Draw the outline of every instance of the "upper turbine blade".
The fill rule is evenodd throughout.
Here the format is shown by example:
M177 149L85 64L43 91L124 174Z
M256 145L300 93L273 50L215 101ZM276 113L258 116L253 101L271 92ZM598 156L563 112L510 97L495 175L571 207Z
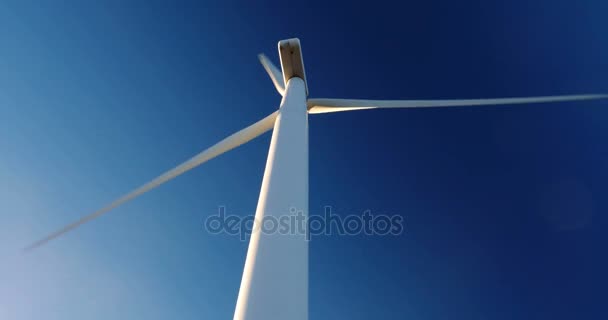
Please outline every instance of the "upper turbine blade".
M54 239L89 221L94 219L111 210L151 190L172 179L194 168L203 163L208 161L249 141L272 129L278 114L278 111L263 119L231 135L176 167L166 172L149 182L115 200L104 207L56 231L36 242L24 248L25 252L36 248Z
M273 82L277 91L278 91L281 96L283 96L285 92L285 88L284 79L281 71L263 54L259 54L258 57L261 63Z
M587 94L585 95L547 96L539 97L509 98L481 99L449 100L361 100L339 99L309 99L308 102L309 113L313 114L379 108L414 108L437 107L483 106L498 105L521 104L541 103L571 101L602 99L608 98L608 94Z

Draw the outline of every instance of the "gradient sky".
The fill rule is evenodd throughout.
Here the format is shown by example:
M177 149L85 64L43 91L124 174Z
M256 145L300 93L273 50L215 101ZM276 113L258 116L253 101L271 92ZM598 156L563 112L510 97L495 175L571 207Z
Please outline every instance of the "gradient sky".
M424 0L399 4L313 1L299 2L265 2L47 1L33 5L20 0L0 2L0 319L231 319L248 244L233 236L205 234L202 222L224 204L229 214L248 215L255 209L270 137L269 133L165 185L27 256L17 253L24 245L121 195L235 131L266 116L278 107L280 99L255 56L263 51L277 64L276 41L294 36L302 39L310 96L382 99L478 98L608 92L608 45L605 1L528 0L502 2ZM327 204L339 215L359 214L368 209L374 213L403 215L407 226L401 236L322 236L313 238L310 250L310 319L608 319L605 295L608 265L608 101L527 106L410 110L376 110L310 116L310 214L321 214Z

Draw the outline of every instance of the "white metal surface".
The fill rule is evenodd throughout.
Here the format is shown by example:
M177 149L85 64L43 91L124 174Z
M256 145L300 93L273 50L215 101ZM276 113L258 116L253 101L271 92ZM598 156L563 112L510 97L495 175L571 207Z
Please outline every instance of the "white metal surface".
M282 97L285 91L284 79L282 74L280 70L274 66L270 60L263 54L258 54L258 58L260 62L271 79L276 89Z
M308 131L305 84L302 79L295 77L288 81L273 133L256 212L254 229L250 241L235 312L234 319L253 319L270 320L277 319L304 320L308 319L308 244L305 231L296 227L287 234L270 234L262 232L261 225L269 217L276 218L294 216L299 212L308 218Z
M290 78L297 77L304 81L306 95L308 95L308 90L304 65L300 42L298 38L290 39L279 41L278 46L282 72L285 84Z
M573 101L603 99L608 98L607 94L588 94L584 95L545 96L535 97L502 98L482 99L442 100L371 100L349 99L309 99L307 102L310 114L337 112L381 108L424 108L447 107L480 106L502 105L525 104Z

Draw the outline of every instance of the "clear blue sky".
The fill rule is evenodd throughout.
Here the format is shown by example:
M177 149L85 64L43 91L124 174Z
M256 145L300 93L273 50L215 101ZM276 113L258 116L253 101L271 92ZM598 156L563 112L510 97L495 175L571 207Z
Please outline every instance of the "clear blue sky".
M491 2L488 1L405 1L397 7L388 3L266 2L73 1L30 4L13 0L0 4L0 319L231 319L248 244L235 237L210 235L202 230L203 220L224 204L230 214L249 215L255 208L270 136L266 135L187 174L25 257L16 252L42 235L93 210L200 151L226 135L271 113L281 101L255 56L264 51L277 63L276 42L298 36L302 42L311 97L383 98L474 98L608 92L607 2L554 0ZM319 215L326 204L342 215L371 211L404 216L406 223L405 234L395 237L315 237L310 248L310 319L608 319L605 303L608 263L608 103L604 101L544 105L441 110L380 110L310 116L310 210Z

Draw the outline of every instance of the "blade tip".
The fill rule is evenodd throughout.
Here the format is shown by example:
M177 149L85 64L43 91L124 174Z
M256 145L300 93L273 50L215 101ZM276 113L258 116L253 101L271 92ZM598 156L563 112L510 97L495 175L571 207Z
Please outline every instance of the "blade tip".
M36 244L32 244L22 248L21 251L22 254L26 254L30 252L36 248L37 246Z

